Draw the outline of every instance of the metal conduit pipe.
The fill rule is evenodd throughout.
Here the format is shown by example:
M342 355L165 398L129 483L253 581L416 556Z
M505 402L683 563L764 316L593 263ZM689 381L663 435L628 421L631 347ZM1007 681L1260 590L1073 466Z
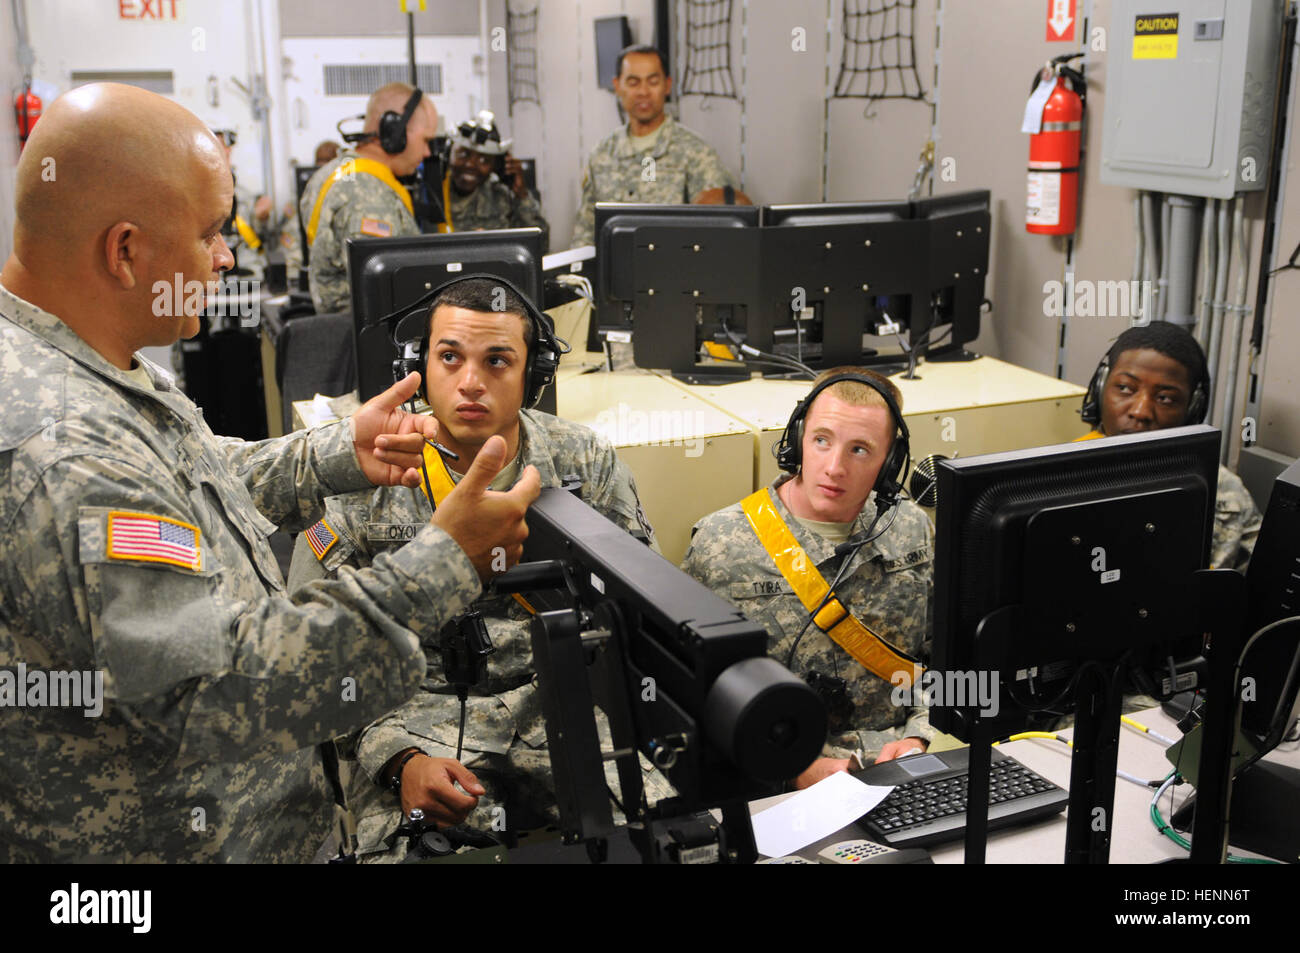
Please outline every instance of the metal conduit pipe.
M1172 195L1167 198L1169 212L1170 228L1166 240L1169 284L1165 310L1166 320L1189 329L1195 322L1195 279L1198 250L1197 226L1202 200L1192 196Z
M1209 405L1207 419L1214 420L1213 412L1218 384L1218 360L1222 334L1222 320L1227 289L1229 267L1232 253L1230 228L1231 221L1230 216L1235 205L1234 199L1227 199L1221 207L1218 225L1218 238L1219 242L1213 302L1211 314L1211 327L1207 352L1210 377Z
M1141 227L1144 235L1144 254L1142 279L1144 288L1151 288L1148 312L1144 314L1143 320L1148 323L1158 317L1159 309L1159 290L1155 285L1158 269L1156 264L1157 248L1157 237L1155 233L1155 204L1153 192L1143 192L1142 197Z
M1160 212L1160 238L1159 297L1158 318L1164 321L1169 310L1170 288L1169 278L1171 251L1172 211L1170 196L1165 195L1162 200Z
M1200 303L1196 325L1195 336L1203 351L1207 348L1208 342L1216 262L1215 230L1219 213L1220 199L1207 200L1202 223L1202 277Z
M1231 309L1231 335L1225 383L1223 411L1221 425L1222 432L1221 463L1227 464L1232 443L1233 432L1238 429L1234 420L1236 391L1242 344L1242 334L1245 315L1247 310L1245 306L1249 281L1249 254L1248 239L1244 219L1245 197L1238 194L1233 222L1238 261L1236 294Z
M1141 283L1143 273L1144 243L1145 236L1142 227L1142 194L1139 190L1133 201L1135 244L1130 290L1137 289L1136 294L1130 296L1130 326L1147 319L1145 310L1150 304L1141 297L1143 285Z

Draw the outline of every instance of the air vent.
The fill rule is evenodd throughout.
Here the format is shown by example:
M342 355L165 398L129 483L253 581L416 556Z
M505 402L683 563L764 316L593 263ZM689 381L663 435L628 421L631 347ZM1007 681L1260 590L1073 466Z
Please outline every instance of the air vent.
M386 84L396 82L409 82L409 68L408 64L395 63L391 64L364 64L324 65L324 88L326 96L369 96L373 91ZM442 93L442 70L440 64L417 65L418 86L427 94L437 95Z
M174 91L173 73L169 70L121 71L107 70L103 71L72 71L71 76L71 84L73 88L92 83L111 82L136 86L163 95L171 95Z

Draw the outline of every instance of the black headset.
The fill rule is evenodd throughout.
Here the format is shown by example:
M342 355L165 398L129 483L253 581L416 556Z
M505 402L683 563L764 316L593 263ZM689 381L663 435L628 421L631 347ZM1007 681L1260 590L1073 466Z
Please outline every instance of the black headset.
M1080 412L1083 422L1095 426L1101 424L1101 396L1110 372L1110 354L1109 349L1101 359L1092 377L1084 397ZM1209 393L1207 383L1207 374L1203 374L1194 387L1189 400L1185 424L1189 425L1202 423L1207 415L1209 403Z
M852 381L864 384L881 395L895 422L897 429L888 454L873 487L878 503L882 508L895 505L902 488L902 481L910 464L910 435L900 410L891 394L878 382L863 375L846 373L833 376L817 386L797 404L780 439L773 449L779 469L789 473L798 473L802 462L802 444L804 420L815 399L826 389L839 382Z
M421 394L428 403L426 363L430 347L429 329L432 315L421 313L425 305L447 288L460 282L475 279L486 279L511 291L524 303L526 313L534 328L533 343L529 346L525 369L524 408L532 408L537 405L545 388L552 383L562 354L570 351L567 343L556 337L551 319L538 309L524 293L508 281L496 275L475 273L456 277L435 288L410 305L382 319L392 322L394 344L404 353L393 363L394 381L400 381L413 372L421 373ZM423 333L419 339L398 340L398 334L402 325L411 317L422 317Z
M403 153L407 146L407 125L420 102L424 93L417 87L409 97L401 114L389 110L384 112L379 121L377 138L380 145L386 153L393 155Z

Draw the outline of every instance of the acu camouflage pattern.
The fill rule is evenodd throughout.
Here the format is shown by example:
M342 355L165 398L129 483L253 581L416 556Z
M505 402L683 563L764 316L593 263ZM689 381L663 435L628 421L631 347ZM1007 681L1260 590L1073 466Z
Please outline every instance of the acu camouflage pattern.
M535 688L530 636L530 615L510 596L484 596L473 606L483 614L495 652L487 659L488 679L472 689L468 700L462 763L475 773L487 791L466 823L489 831L495 819L511 831L526 830L558 818L540 697ZM455 758L461 706L453 690L442 678L437 626L419 633L435 643L427 652L427 673L420 692L412 700L370 726L343 748L355 754L362 770L354 772L347 796L358 825L358 854L372 854L396 848L370 860L398 861L405 853L405 841L390 842L402 819L398 798L374 781L394 755L414 746L434 757ZM560 487L563 477L574 474L582 481L581 498L621 528L651 533L638 499L633 477L606 440L585 427L532 409L520 412L519 472L529 465L537 467L542 487ZM428 522L431 510L422 490L394 487L347 494L327 501L325 519L339 538L319 563L303 538L299 537L289 578L296 587L312 576L345 571L410 547L404 540L411 527ZM670 791L666 782L643 762L648 797L653 801ZM606 774L616 783L612 761Z
M1244 573L1247 569L1262 522L1262 516L1240 478L1221 464L1219 469L1215 508L1215 518L1212 536L1210 564L1213 568L1235 569Z
M695 133L666 114L657 143L649 152L635 150L630 141L627 126L619 128L593 149L582 180L582 195L572 243L574 247L593 244L595 203L602 202L661 204L689 204L701 191L728 186L739 189L739 183L723 165L716 151Z
M14 708L0 719L0 861L309 861L330 831L332 800L315 744L364 724L411 696L425 672L415 631L435 629L474 600L481 588L467 556L439 529L428 527L403 552L377 558L372 568L288 595L266 536L276 526L298 530L320 518L323 496L368 485L357 463L349 421L257 443L214 437L196 407L145 361L156 390L141 389L56 318L0 289L0 584L0 666L103 672L104 708L100 718L86 718L80 708ZM106 558L106 516L115 509L170 517L199 527L199 568ZM343 678L355 679L355 701L344 700Z
M347 269L346 240L351 237L364 237L361 230L363 218L374 218L391 226L391 237L420 235L417 223L392 188L373 175L358 170L353 176L336 181L325 198L309 254L309 283L313 304L317 313L350 312L351 300ZM297 206L303 223L309 223L322 185L339 165L357 158L355 151L345 150L334 160L319 169L309 181Z
M543 253L549 251L549 225L543 215L537 198L528 190L522 198L493 174L481 183L473 192L466 196L459 195L454 188L450 189L450 220L455 231L489 230L513 228L536 227L541 229Z
M836 592L849 610L880 637L913 656L928 662L933 612L933 526L928 516L914 502L903 500L891 529L852 557L853 564ZM697 522L682 568L717 594L733 602L746 617L768 629L768 655L784 664L809 615L759 540L738 502ZM790 669L802 678L812 671L845 679L855 712L849 724L833 725L822 756L847 759L853 752L870 765L884 744L910 736L930 741L934 736L925 707L898 707L891 702L892 685L870 673L814 624L804 631ZM840 567L834 544L802 527L775 492L785 476L767 488L774 506L828 584ZM851 538L864 535L876 511L872 494L851 529Z

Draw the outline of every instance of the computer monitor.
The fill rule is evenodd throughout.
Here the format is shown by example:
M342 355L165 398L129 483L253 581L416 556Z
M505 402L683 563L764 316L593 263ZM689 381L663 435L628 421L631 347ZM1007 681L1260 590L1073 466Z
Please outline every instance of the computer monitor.
M1218 430L1202 425L939 462L936 518L935 615L931 675L952 688L992 681L996 687L996 705L959 697L938 698L930 711L934 727L969 741L977 707L995 736L1034 727L1033 708L1070 699L1065 690L1082 664L1125 657L1138 669L1160 671L1166 658L1194 658L1200 653L1193 574L1207 566L1218 473ZM989 659L984 649L1001 641L1005 649Z
M905 200L875 200L856 202L833 202L771 205L763 207L761 219L764 226L802 227L806 226L836 224L852 224L900 221L914 218L912 204Z
M541 231L534 228L387 238L350 238L346 245L354 324L354 336L360 397L363 402L390 387L393 381L392 363L400 355L391 338L397 318L385 323L384 318L401 312L435 288L460 274L483 273L502 277L523 291L535 305L540 303L542 288ZM554 412L554 392L548 387L540 407Z
M1300 850L1300 822L1293 807L1300 798L1300 769L1260 760L1281 742L1300 714L1300 568L1300 464L1298 460L1276 478L1246 576L1249 605L1245 633L1254 636L1245 649L1240 669L1241 711L1233 762L1234 779L1230 805L1229 838L1231 845L1293 860ZM1194 751L1170 749L1170 756L1185 776L1199 781L1199 732L1192 732L1182 744L1193 743ZM1171 817L1176 829L1191 829L1195 799L1191 798Z
M680 374L694 369L699 342L722 332L722 327L744 334L757 304L760 208L754 206L597 204L595 214L597 259L595 292L597 307L588 342L589 350L600 350L600 331L633 331L634 359L639 366L668 369Z
M929 360L964 359L963 345L978 337L985 281L988 272L991 225L989 190L973 190L913 201L914 218L930 223L927 286L931 298L925 327L912 326L913 344L929 333ZM937 330L946 325L951 327L951 338L941 349L932 346L945 333Z
M764 315L772 323L774 349L817 367L894 362L900 355L878 354L864 347L863 336L884 337L908 332L907 356L954 359L969 357L960 346L978 336L984 277L988 270L989 191L977 191L912 202L904 200L767 206L764 210ZM940 349L932 345L946 333L952 335L953 341ZM951 324L950 332L937 330Z

